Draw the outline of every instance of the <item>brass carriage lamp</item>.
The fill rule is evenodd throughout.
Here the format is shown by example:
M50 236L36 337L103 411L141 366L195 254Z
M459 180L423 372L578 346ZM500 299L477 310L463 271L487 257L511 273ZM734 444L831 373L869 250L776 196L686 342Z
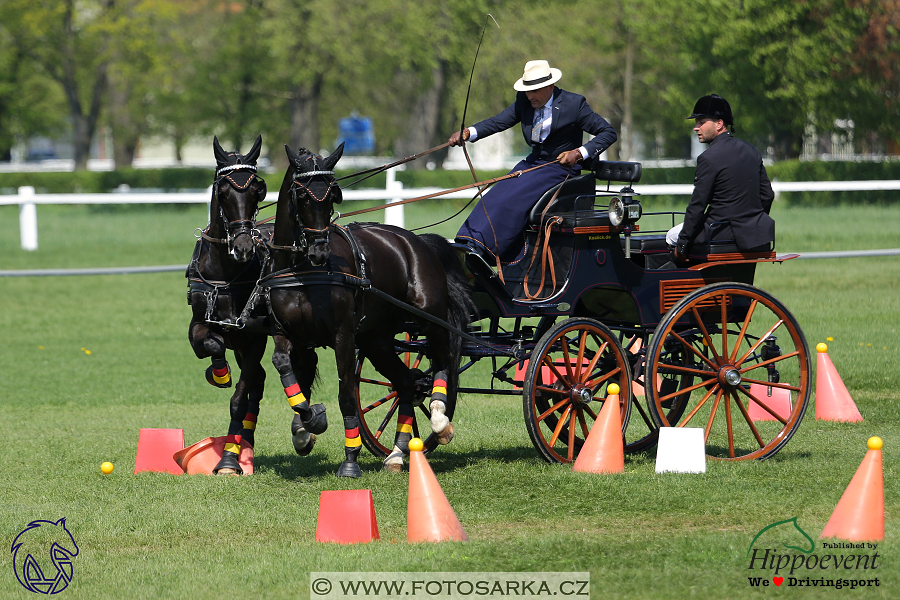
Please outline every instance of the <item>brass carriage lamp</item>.
M634 197L632 188L623 188L621 197L616 196L611 199L608 210L609 220L612 227L617 228L622 227L626 242L625 245L625 254L626 258L630 258L631 251L630 244L630 237L632 230L631 225L640 219L642 214L642 207L639 201Z

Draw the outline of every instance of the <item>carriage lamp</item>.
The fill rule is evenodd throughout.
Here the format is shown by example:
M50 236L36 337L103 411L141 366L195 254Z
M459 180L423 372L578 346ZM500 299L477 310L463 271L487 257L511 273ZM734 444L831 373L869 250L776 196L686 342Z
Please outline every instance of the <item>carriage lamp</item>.
M625 196L624 200L619 197L613 197L609 205L609 216L610 224L614 227L618 227L624 224L629 224L635 222L641 218L642 212L642 208L640 202L629 196Z
M612 198L609 205L609 219L611 226L617 228L623 225L623 231L625 239L625 245L624 249L626 258L631 258L631 246L630 239L631 229L630 225L640 219L642 212L642 208L640 202L635 200L633 196L625 195L624 199L617 196Z

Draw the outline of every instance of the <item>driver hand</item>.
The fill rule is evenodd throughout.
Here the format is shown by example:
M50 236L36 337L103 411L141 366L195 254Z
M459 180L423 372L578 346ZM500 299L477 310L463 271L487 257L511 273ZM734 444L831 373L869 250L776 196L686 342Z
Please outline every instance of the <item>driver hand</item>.
M576 150L567 151L560 154L557 158L563 166L570 167L574 166L578 162L583 158L579 150L575 149Z
M470 138L470 133L467 127L462 130L462 142L460 139L460 132L458 131L454 132L450 137L448 141L451 146L461 146L463 142Z

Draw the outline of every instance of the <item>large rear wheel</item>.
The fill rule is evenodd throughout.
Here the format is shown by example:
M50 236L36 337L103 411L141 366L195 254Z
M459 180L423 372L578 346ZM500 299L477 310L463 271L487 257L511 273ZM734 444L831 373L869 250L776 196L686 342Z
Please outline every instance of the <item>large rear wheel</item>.
M797 430L808 406L810 361L806 340L795 318L780 302L764 290L740 283L716 283L699 289L685 296L665 315L652 336L648 349L646 375L649 380L691 376L696 382L680 390L668 392L655 386L647 386L648 408L659 426L704 427L707 456L729 460L770 458L785 445ZM674 415L669 407L674 400L685 405ZM681 398L689 391L689 398Z
M570 318L554 326L539 340L530 357L523 386L523 407L527 430L538 453L549 462L569 463L574 462L607 397L607 386L612 383L618 384L622 431L626 430L631 410L630 366L623 350L615 335L603 323L587 318Z

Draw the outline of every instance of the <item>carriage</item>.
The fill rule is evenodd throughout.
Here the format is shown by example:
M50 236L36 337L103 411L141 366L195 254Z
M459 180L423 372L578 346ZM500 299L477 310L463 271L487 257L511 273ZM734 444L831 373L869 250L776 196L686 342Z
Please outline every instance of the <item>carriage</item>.
M530 212L525 232L525 258L496 270L476 248L375 223L336 225L334 206L342 197L333 171L343 148L325 158L304 150L298 154L286 148L291 164L281 185L274 228L265 236L255 219L266 184L255 175L259 139L249 155L226 154L214 143L219 165L208 227L188 272L194 315L189 333L197 356L213 358L206 378L219 387L231 386L224 350L232 347L242 371L232 401L227 448L215 472L241 473L237 458L242 444L251 443L265 375L259 363L269 334L275 339L273 361L295 416L291 428L295 451L305 456L328 425L323 404L309 404L317 366L316 346L334 348L347 456L337 475L354 477L360 474L356 459L361 445L385 460L385 468L399 470L409 437L422 437L427 452L453 438L452 420L458 393L521 396L525 425L535 449L548 462L570 463L577 457L604 403L618 398L625 450L633 453L654 447L661 427L703 427L707 456L729 460L771 458L796 433L809 401L810 356L797 319L773 295L752 285L757 264L796 258L773 251L743 253L730 241L713 241L695 249L687 265L655 268L668 254L664 231L641 230L641 217L664 217L674 224L676 213L644 213L635 185L641 178L641 163L595 161L591 169L548 190ZM252 287L236 285L252 271L257 279ZM618 384L619 394L608 394L611 383ZM239 246L248 247L240 261Z
M606 398L608 383L618 383L625 451L636 452L654 447L660 427L703 427L708 456L727 460L762 459L775 455L797 430L809 403L810 360L807 343L796 319L776 297L752 285L757 264L790 260L798 255L739 251L733 242L712 242L695 250L687 267L670 269L646 268L668 254L664 231L641 231L642 205L633 187L641 178L641 163L597 161L589 172L570 179L548 191L529 213L525 258L498 271L475 248L454 245L472 286L477 310L464 337L458 393L521 396L526 429L537 452L548 462L574 462ZM364 353L359 352L357 364L357 407L363 444L378 457L388 455L397 415L397 398L389 382L372 370ZM413 321L395 341L394 350L417 373L415 435L422 435L427 452L438 446L434 435L429 435L430 347ZM469 384L467 372L476 373L485 381ZM658 217L676 219L675 213L647 213ZM448 416L453 416L455 394L448 404Z

